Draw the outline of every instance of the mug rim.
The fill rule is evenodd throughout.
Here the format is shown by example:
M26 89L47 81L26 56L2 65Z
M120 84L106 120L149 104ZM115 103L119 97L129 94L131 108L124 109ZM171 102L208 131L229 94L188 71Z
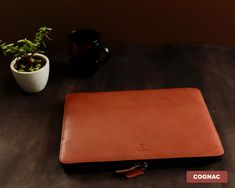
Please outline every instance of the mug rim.
M79 28L81 29L77 29L70 32L68 36L68 40L76 43L82 43L80 44L87 43L95 43L99 42L101 37L99 32L97 30L88 28Z

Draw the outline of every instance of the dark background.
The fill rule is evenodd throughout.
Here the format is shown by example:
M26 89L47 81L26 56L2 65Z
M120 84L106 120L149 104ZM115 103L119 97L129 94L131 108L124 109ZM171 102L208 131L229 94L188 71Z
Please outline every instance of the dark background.
M178 187L233 188L235 184L235 157L234 153L235 133L234 123L235 119L235 48L229 46L235 46L235 0L213 1L197 0L160 1L150 0L140 1L128 0L110 1L106 0L94 1L69 0L45 1L17 0L13 1L0 1L0 39L9 42L31 35L42 25L46 25L54 29L51 35L53 39L48 46L51 69L48 85L43 91L37 94L27 94L18 87L9 69L10 58L0 57L0 188L51 187L77 187L81 188L96 187L122 187L126 188L137 187ZM119 90L142 89L175 88L173 87L195 87L201 90L221 139L226 153L220 162L196 166L192 163L189 167L179 166L150 169L144 176L131 180L126 180L116 176L111 172L105 172L85 174L69 174L64 172L60 165L58 160L63 112L64 98L67 93L86 91L110 91ZM82 80L72 74L66 47L66 38L68 33L74 29L83 27L95 28L100 31L104 42L111 49L111 60L101 68L91 79ZM186 170L227 170L229 174L229 184L187 184L185 178Z
M95 28L101 32L105 41L112 41L116 42L153 45L157 45L169 43L188 42L204 42L216 44L235 45L235 1L231 0L215 0L211 1L207 0L176 0L178 1L168 0L163 1L155 0L147 0L143 1L129 0L120 0L116 1L102 0L97 1L87 0L42 0L38 1L24 0L16 0L12 1L0 1L0 21L1 25L0 34L0 38L6 40L14 40L26 36L30 33L34 32L39 26L46 25L54 28L53 38L56 45L61 44L61 48L64 46L67 33L74 29L85 27L90 27Z

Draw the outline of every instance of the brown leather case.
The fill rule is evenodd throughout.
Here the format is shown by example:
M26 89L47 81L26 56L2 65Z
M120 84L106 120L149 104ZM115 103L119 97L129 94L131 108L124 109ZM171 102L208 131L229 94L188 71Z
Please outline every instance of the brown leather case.
M73 93L66 96L64 111L60 153L59 159L62 164L78 164L97 163L121 161L141 161L161 159L196 158L223 156L224 152L221 142L200 91L193 88L180 88L178 89L138 90L126 91Z

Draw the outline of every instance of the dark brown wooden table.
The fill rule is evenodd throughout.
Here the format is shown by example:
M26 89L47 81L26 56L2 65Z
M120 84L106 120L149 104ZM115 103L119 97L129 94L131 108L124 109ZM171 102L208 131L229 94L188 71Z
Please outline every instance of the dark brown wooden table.
M54 187L76 187L83 188L98 187L102 188L109 187L115 188L146 187L179 187L205 187L214 188L235 186L235 61L235 49L232 48L206 45L183 44L179 45L170 45L159 47L148 47L121 45L110 45L112 55L110 61L99 69L98 73L89 79L78 79L71 71L67 54L65 50L58 50L50 54L51 64L51 70L49 82L45 90L36 94L28 94L21 91L15 82L9 68L9 64L6 58L1 57L0 62L0 182L0 188ZM58 160L63 111L64 97L66 93L84 91L104 91L158 88L172 88L175 87L198 87L202 92L222 141L225 151L224 157L218 162L206 165L184 167L180 166L164 167L148 170L145 175L132 180L128 180L115 176L112 172L82 173L69 174L64 172L60 165ZM187 170L227 170L229 174L229 184L187 184L185 176Z

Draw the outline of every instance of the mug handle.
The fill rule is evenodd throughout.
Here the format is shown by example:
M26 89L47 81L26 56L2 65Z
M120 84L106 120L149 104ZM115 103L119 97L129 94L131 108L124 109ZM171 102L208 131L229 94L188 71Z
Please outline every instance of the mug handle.
M105 58L101 60L97 60L97 63L102 64L104 64L109 60L110 56L110 51L107 47L100 45L99 48L100 50L104 51L105 57Z

